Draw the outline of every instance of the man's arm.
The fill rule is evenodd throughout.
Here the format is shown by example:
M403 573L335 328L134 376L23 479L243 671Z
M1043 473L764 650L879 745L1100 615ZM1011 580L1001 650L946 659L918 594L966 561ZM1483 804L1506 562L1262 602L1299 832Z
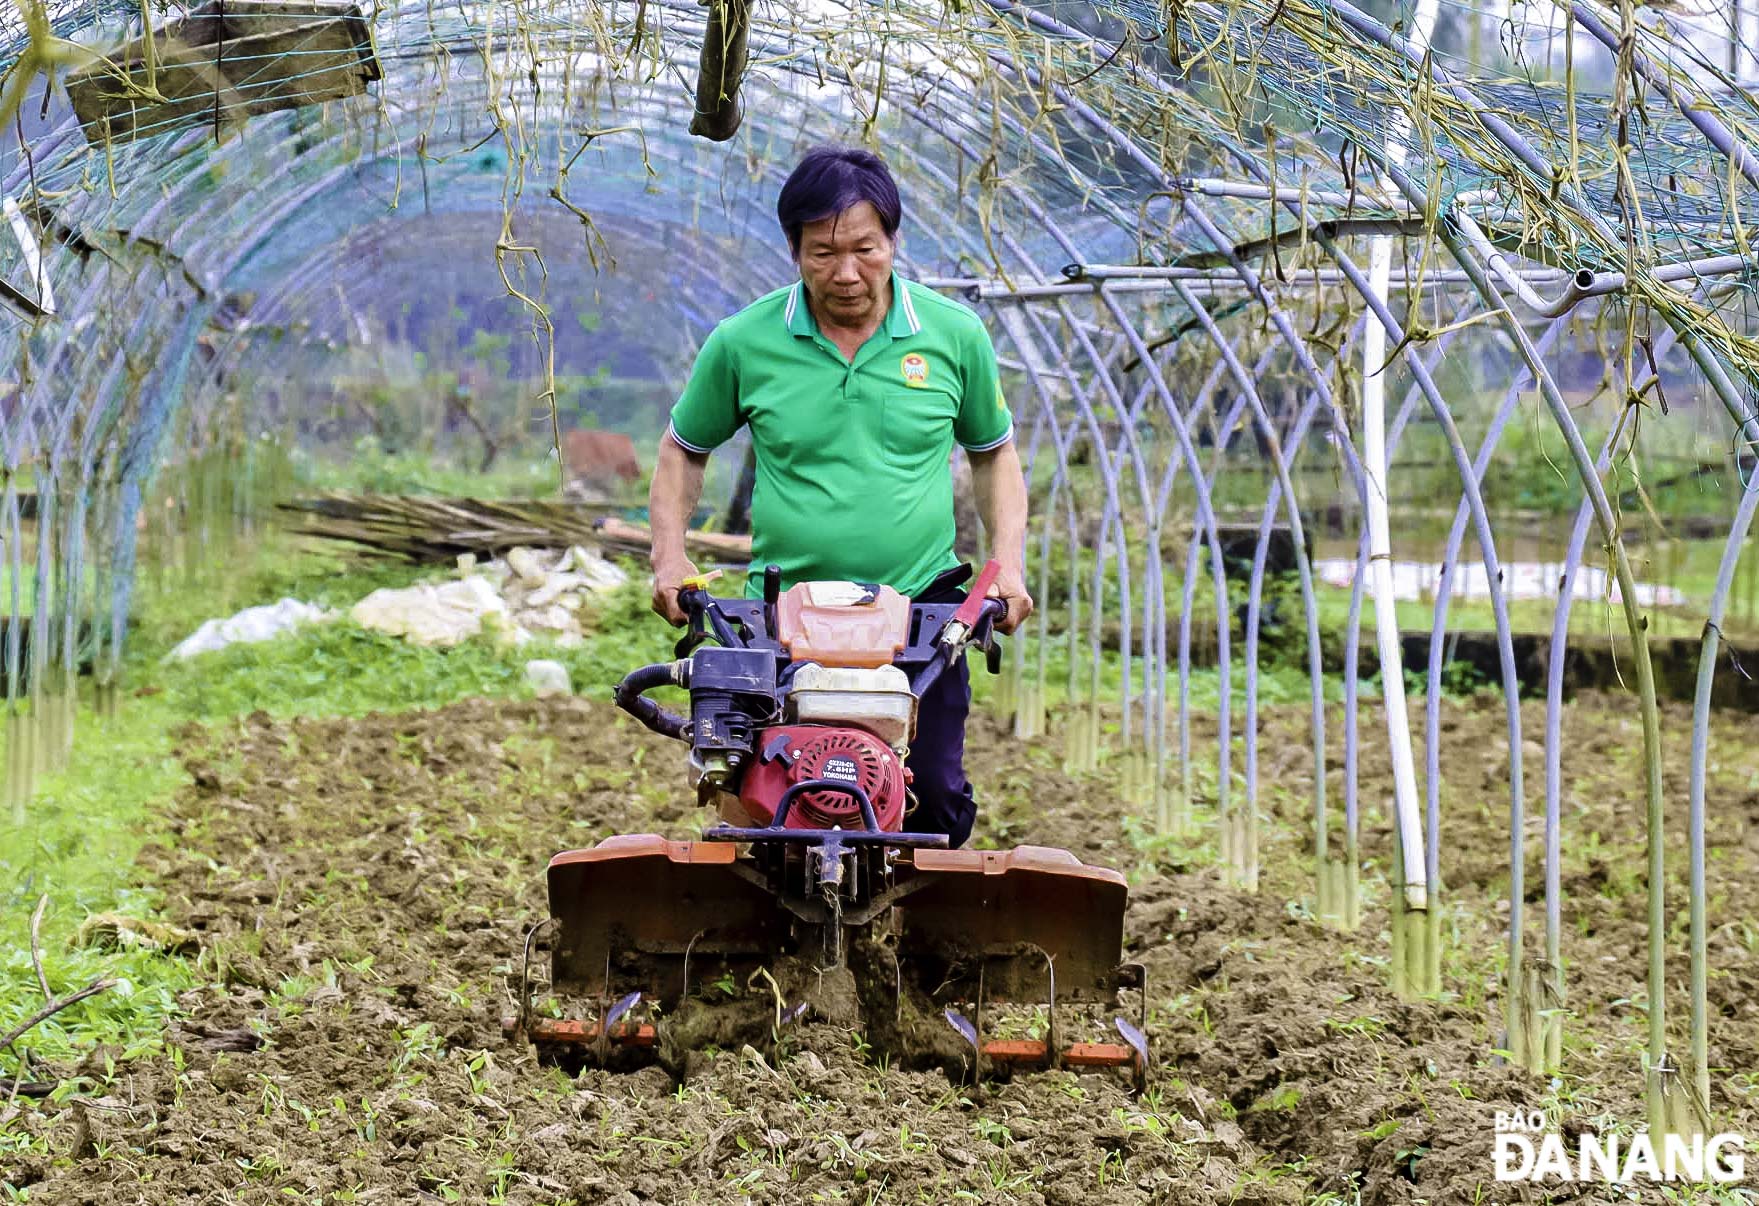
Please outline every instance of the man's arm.
M689 519L700 500L709 453L692 452L678 443L669 430L661 438L649 495L649 519L651 535L650 561L654 575L652 609L677 627L687 620L677 601L682 581L698 571L685 552L685 535Z
M1024 579L1024 551L1029 501L1015 442L1010 438L995 448L980 452L966 451L971 467L974 494L994 558L1002 567L991 593L1005 601L1008 613L995 627L1003 634L1013 633L1035 608Z

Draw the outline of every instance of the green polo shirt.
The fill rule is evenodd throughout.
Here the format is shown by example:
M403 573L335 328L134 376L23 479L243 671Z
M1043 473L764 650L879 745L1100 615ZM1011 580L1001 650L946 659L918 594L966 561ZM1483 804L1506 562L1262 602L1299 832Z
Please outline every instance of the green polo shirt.
M1012 417L1001 395L995 353L987 330L972 309L893 273L893 303L885 320L850 362L820 333L799 282L765 296L719 324L704 343L683 393L671 413L671 437L687 450L706 453L748 425L755 452L755 478L751 502L754 570L772 563L781 567L784 587L803 580L848 580L886 584L914 596L938 574L957 565L950 456L954 441L971 452L994 449L1012 437ZM747 593L761 593L761 576L753 572Z

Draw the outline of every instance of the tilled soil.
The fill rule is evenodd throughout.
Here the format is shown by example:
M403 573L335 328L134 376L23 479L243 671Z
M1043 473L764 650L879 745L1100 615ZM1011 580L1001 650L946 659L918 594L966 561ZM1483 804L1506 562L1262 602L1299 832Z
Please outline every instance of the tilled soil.
M545 912L542 869L552 853L625 831L686 835L698 818L682 786L682 753L599 703L468 703L428 713L290 722L260 715L187 735L183 755L193 777L137 871L165 894L167 920L200 932L209 987L189 993L164 1053L110 1067L95 1053L69 1102L25 1106L10 1128L38 1139L2 1175L33 1202L503 1201L525 1203L893 1201L1482 1203L1546 1199L1490 1180L1493 1112L1523 1106L1559 1107L1569 1128L1640 1121L1644 924L1639 753L1633 710L1620 698L1573 703L1566 774L1566 939L1571 979L1568 1075L1551 1084L1498 1064L1492 1054L1501 1015L1496 970L1507 878L1507 753L1500 699L1448 705L1444 759L1449 990L1441 1001L1401 1002L1386 988L1385 877L1370 869L1364 930L1343 935L1312 920L1303 712L1264 718L1265 883L1255 896L1228 887L1199 854L1166 842L1131 844L1124 802L1107 774L1065 775L1052 744L1018 742L987 716L972 722L970 769L980 787L988 842L1053 844L1132 873L1129 949L1149 967L1157 1067L1149 1094L1135 1101L1117 1074L1060 1072L979 1087L887 1059L852 1032L808 1025L777 1050L724 1050L697 1061L682 1086L661 1070L567 1076L502 1038L523 931ZM1745 1090L1756 1049L1753 872L1759 861L1759 770L1734 722L1717 734L1711 784L1714 1064L1727 1129L1755 1133ZM1363 851L1384 865L1389 831L1378 802L1390 775L1365 712ZM1667 790L1683 827L1684 741L1675 741ZM1540 911L1535 831L1530 914ZM1539 783L1537 743L1531 743L1528 782Z

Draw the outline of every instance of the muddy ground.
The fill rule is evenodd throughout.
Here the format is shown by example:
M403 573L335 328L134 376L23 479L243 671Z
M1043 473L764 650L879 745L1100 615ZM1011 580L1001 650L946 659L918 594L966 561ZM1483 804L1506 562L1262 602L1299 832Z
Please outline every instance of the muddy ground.
M201 934L205 988L188 993L164 1053L112 1066L94 1052L67 1102L19 1102L5 1126L38 1140L0 1172L33 1203L348 1201L564 1203L884 1201L1481 1203L1547 1200L1490 1180L1493 1112L1539 1104L1561 1110L1567 1128L1639 1123L1644 971L1639 734L1627 699L1589 696L1570 706L1566 771L1566 942L1571 976L1568 1075L1549 1084L1494 1061L1501 1006L1495 971L1507 878L1507 751L1500 698L1448 703L1444 762L1449 946L1444 999L1404 1003L1386 988L1387 827L1378 802L1391 776L1365 713L1365 926L1346 936L1313 920L1305 818L1310 770L1300 709L1267 715L1263 730L1265 882L1255 897L1225 886L1198 844L1138 840L1110 774L1065 775L1055 742L1019 743L993 718L973 720L971 770L983 793L979 844L1053 844L1132 873L1128 947L1150 970L1156 1074L1139 1101L1116 1074L1064 1072L980 1087L883 1057L852 1033L809 1025L778 1051L719 1051L679 1086L664 1071L567 1077L501 1037L520 935L544 910L542 868L552 852L632 829L685 836L698 818L681 789L681 753L598 703L463 704L431 713L290 722L260 715L186 736L182 753L192 777L136 871L163 892L166 919ZM1759 1049L1759 901L1759 772L1746 719L1718 729L1711 782L1716 1107L1731 1129L1759 1136L1748 1089ZM1686 714L1670 711L1668 800L1683 827ZM1537 742L1527 750L1529 784L1540 782ZM1538 901L1537 828L1529 890ZM1684 1016L1684 963L1672 1007Z

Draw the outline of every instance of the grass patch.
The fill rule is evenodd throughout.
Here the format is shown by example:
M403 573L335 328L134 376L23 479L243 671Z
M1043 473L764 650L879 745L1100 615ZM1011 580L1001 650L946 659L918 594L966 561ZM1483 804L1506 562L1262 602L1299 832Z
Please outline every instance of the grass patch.
M296 485L306 490L336 490L384 494L425 494L492 499L557 496L562 484L553 449L547 448L539 456L506 458L487 474L464 464L419 451L387 452L373 436L362 436L344 455L328 456L296 447L289 452Z
M59 997L100 977L117 980L115 986L62 1012L31 1030L9 1053L0 1053L0 1068L11 1074L20 1070L19 1048L60 1063L97 1043L117 1043L133 1054L154 1044L165 1017L176 1009L175 996L195 982L196 972L188 962L143 949L104 951L75 947L70 943L81 922L94 911L150 916L158 903L127 874L150 825L152 809L187 781L172 750L172 733L181 720L165 699L153 698L135 701L114 719L82 716L71 768L42 780L22 830L13 830L0 850L0 1010L0 1031L7 1031L44 1005L29 952L29 918L40 895L51 898L41 929L43 969L52 992Z
M520 698L530 694L523 674L527 660L546 657L566 665L578 694L607 698L614 682L635 665L669 657L669 641L612 627L576 649L565 649L540 640L518 648L498 646L491 637L472 638L451 649L427 648L341 620L305 627L279 640L234 646L184 662L167 664L157 677L177 713L190 719L211 721L261 710L280 716L356 715L374 711L396 712L434 708L469 697ZM612 604L613 613L624 610L621 602Z
M450 650L422 648L340 619L267 642L234 646L185 661L159 660L206 618L287 596L342 609L379 587L404 585L445 571L379 563L353 563L329 553L296 555L270 541L254 560L216 581L144 586L125 678L131 688L117 717L104 719L82 709L69 769L42 780L23 827L10 832L0 855L0 1034L10 1029L44 1004L29 955L29 917L40 895L51 899L41 931L44 970L53 993L60 996L103 976L117 985L41 1023L17 1044L43 1060L65 1065L96 1044L115 1044L131 1055L154 1048L180 993L200 981L201 970L193 961L143 949L100 951L70 945L82 920L102 911L152 919L159 902L136 882L133 864L143 844L157 835L158 808L188 782L174 749L191 722L210 724L260 710L279 715L342 715L435 708L466 697L527 697L523 665L534 657L551 657L567 666L577 692L602 698L630 667L669 657L673 633L653 620L639 579L601 598L587 644L571 650L537 642L513 649L479 637ZM28 1075L16 1050L0 1054L0 1073Z

